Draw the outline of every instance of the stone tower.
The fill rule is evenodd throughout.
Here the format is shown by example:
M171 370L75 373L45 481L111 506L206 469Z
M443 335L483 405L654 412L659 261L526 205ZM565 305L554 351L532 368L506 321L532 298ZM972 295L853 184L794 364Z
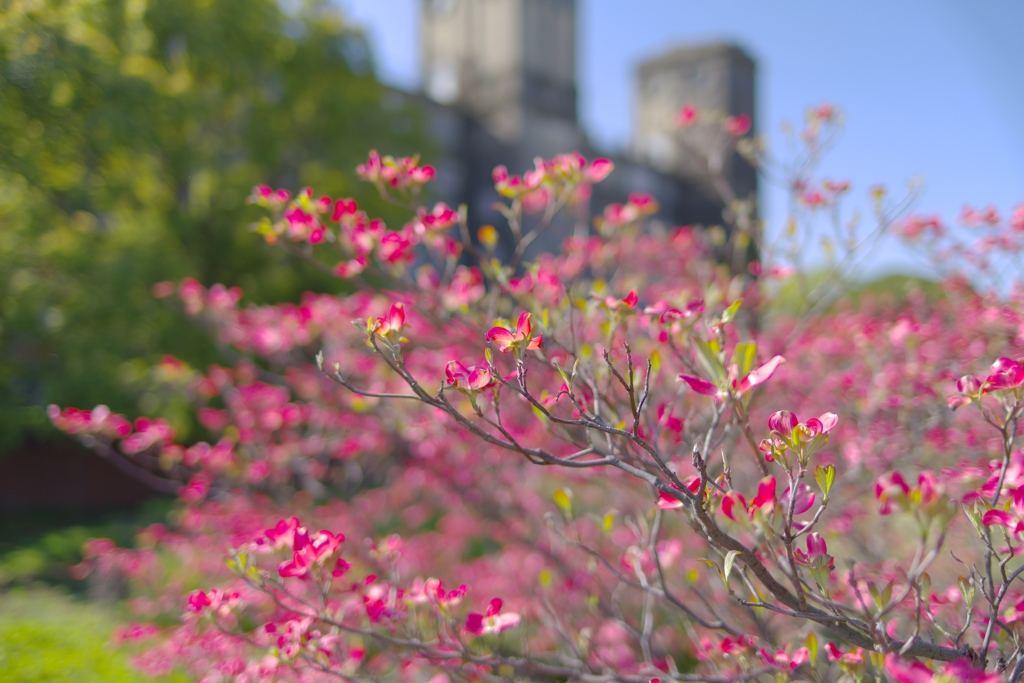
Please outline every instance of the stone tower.
M728 115L748 115L755 122L755 63L741 48L727 44L680 47L640 65L636 86L633 150L636 157L662 171L675 174L698 188L705 184L706 172L697 162L697 157L682 144L675 119L682 105L689 104L704 112L718 111ZM747 162L737 156L723 160L723 174L734 196L744 199L756 192L756 172ZM702 146L708 145L711 139L689 136L686 144ZM712 193L713 188L703 188Z
M576 0L421 0L421 82L432 138L439 148L436 158L438 199L468 205L470 225L503 224L494 206L498 199L490 173L500 163L517 175L532 167L535 156L547 158L576 149L591 158L605 155L590 146L577 118L576 51ZM688 102L707 110L716 109L731 114L754 114L754 62L739 48L725 45L680 48L644 64L639 69L632 154L615 156L616 173L595 187L590 206L599 212L607 203L622 202L632 191L653 194L661 208L657 218L664 225L721 225L727 200L681 152L674 120L681 104ZM735 157L723 161L726 184L737 197L746 198L756 192L756 176L750 165ZM576 216L562 216L532 248L536 250L555 250L563 237L589 223L585 206Z
M516 146L526 160L537 154L547 156L579 147L583 141L577 122L575 0L423 0L421 29L422 77L425 93L436 102L457 107L471 115L492 135L504 144Z

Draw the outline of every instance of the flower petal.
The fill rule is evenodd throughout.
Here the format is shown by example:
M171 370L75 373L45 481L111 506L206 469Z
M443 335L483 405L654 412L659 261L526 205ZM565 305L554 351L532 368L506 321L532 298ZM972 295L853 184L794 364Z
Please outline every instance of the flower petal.
M516 340L518 341L528 338L532 332L531 313L527 312L523 312L518 319L516 329Z
M997 525L1003 526L1008 528L1012 528L1017 520L1009 513L1001 510L989 510L983 515L982 524L986 526Z
M798 417L793 413L787 410L780 410L772 414L768 420L768 426L770 430L779 432L783 435L788 437L799 423Z
M593 161L586 175L588 180L593 183L599 182L605 179L611 173L614 168L614 164L609 160L604 158L600 158Z
M776 355L766 363L753 371L740 382L738 389L741 394L758 385L764 382L771 377L779 365L784 363L785 359L780 355Z
M501 352L507 352L508 350L515 341L515 337L511 331L502 327L493 327L488 332L484 341L493 341L497 343Z
M830 412L821 415L817 418L822 426L821 433L827 433L833 429L838 423L838 415Z
M716 385L709 381L697 377L681 374L678 377L689 385L695 392L705 395L717 395L718 389Z
M677 509L683 507L683 502L668 493L664 491L659 491L659 499L656 506L660 509L665 510Z

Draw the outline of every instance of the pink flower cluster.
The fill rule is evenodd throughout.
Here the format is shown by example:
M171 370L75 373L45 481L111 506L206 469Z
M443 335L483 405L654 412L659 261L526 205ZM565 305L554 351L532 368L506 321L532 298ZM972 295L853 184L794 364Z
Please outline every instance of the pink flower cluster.
M391 230L349 200L257 187L251 200L269 213L255 228L270 242L352 280L348 295L306 294L299 302L255 306L236 288L190 281L154 285L155 296L176 298L240 361L200 371L169 358L152 373L194 407L202 431L179 443L165 420L52 407L55 426L179 491L173 526L144 529L133 551L94 539L75 571L129 584L134 623L118 637L151 673L182 666L198 676L247 681L390 678L433 681L491 678L667 680L690 674L715 678L985 680L1019 663L1024 593L1013 574L1024 518L1024 456L1015 435L1024 406L1024 289L981 290L959 275L924 291L834 301L792 314L772 301L780 284L758 276L786 270L756 243L765 265L715 260L744 254L738 235L757 241L739 217L722 232L691 227L648 231L654 200L637 194L582 223L560 252L516 262L563 206L583 217L589 185L607 177L612 163L571 154L540 161L520 178L499 167L493 175L513 248L510 264L498 262L498 232L443 203L420 204L418 192L433 175L431 166L372 154L358 173L409 215L401 230ZM796 222L839 215L851 186L800 170L789 179ZM680 126L707 128L723 150L758 159L750 118L689 109L680 111ZM820 152L842 118L830 104L811 109L801 137L809 159ZM944 249L941 219L905 223L922 249ZM970 211L962 221L1010 238L1013 231L995 211ZM1013 241L992 245L988 254L1015 254Z

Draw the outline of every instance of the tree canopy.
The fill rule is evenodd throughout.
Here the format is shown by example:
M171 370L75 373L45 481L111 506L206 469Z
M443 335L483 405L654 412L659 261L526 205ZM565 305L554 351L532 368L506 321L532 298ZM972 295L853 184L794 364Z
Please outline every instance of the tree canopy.
M306 288L337 289L339 282L291 265L286 255L267 249L248 234L251 217L243 200L257 182L315 186L317 190L375 201L346 173L371 145L399 151L423 147L415 117L375 79L372 58L363 33L347 24L334 6L314 0L285 8L274 0L15 0L0 7L0 413L10 426L1 438L8 446L45 421L45 405L103 401L124 410L175 411L151 391L143 391L161 354L169 353L198 364L213 358L215 352L206 335L189 328L179 313L151 296L150 287L158 281L192 275L203 281L239 285L255 301L294 299Z

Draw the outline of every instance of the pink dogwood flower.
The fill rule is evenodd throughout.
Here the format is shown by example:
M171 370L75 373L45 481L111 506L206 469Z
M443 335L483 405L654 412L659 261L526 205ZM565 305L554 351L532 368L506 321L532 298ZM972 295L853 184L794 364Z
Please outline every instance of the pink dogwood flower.
M983 394L995 391L1002 391L1024 387L1024 365L1021 361L1005 357L1000 357L992 364L989 375L983 383L981 390Z
M910 491L910 487L899 472L892 472L879 477L875 484L875 496L880 505L880 515L887 515L892 513L894 503L905 508Z
M419 235L436 232L443 232L447 230L457 223L459 218L458 212L452 209L443 202L438 202L432 210L428 213L425 208L420 208L418 212L414 225L414 231Z
M727 117L723 123L723 130L729 135L735 137L741 137L746 134L751 130L751 120L748 114L739 114L741 115Z
M405 316L404 305L400 302L395 302L391 307L387 316L378 318L371 322L370 326L375 334L382 337L393 338L401 337L401 332L405 325Z
M822 558L827 558L830 568L834 568L834 561L827 551L827 542L816 532L808 535L806 539L806 553L798 549L794 551L795 559L802 564L808 564L817 559Z
M771 431L770 438L762 441L759 447L769 461L779 458L788 463L787 452L793 449L802 464L806 465L810 456L828 442L828 434L838 423L838 416L833 413L825 413L817 418L812 418L801 424L795 414L786 410L780 410L772 414L768 420L768 426Z
M1019 535L1024 529L1024 486L1013 490L1012 501L1009 510L995 509L985 512L982 518L982 523L986 526L996 525L1005 527L1013 536Z
M799 515L804 513L813 507L816 497L807 483L800 483L796 490L796 498L794 504L794 513ZM783 491L781 495L782 504L784 509L788 510L790 503L790 488L788 485Z
M279 565L278 572L281 577L303 577L316 565L333 556L345 539L344 534L334 534L323 529L311 539L305 527L298 527L293 534L293 552L292 559L283 562ZM342 574L348 569L348 563L337 564L332 572L336 577Z
M383 157L374 149L369 153L367 161L357 167L357 176L375 185L382 193L389 189L417 189L434 178L436 174L435 169L430 165L420 166L418 156L398 158L387 156Z
M464 630L468 633L475 635L483 635L500 633L517 625L520 621L520 615L514 612L500 613L503 603L500 598L493 598L484 614L473 612L467 614Z
M809 651L806 647L802 647L797 650L791 656L783 650L778 650L773 654L762 648L759 653L763 661L770 666L775 666L784 670L794 671L800 666L808 661L810 657Z
M692 375L680 374L678 378L684 381L695 391L704 395L714 396L718 399L722 399L732 393L736 396L740 396L768 380L779 366L786 361L781 355L776 355L767 362L740 379L733 377L728 380L727 388L721 387L710 381Z
M609 204L605 209L602 215L594 219L595 226L600 230L606 232L611 229L622 228L633 224L645 217L655 214L658 210L659 206L657 202L650 194L635 192L630 194L626 204Z
M751 500L748 506L748 511L751 516L759 510L769 513L775 508L777 482L774 476L764 477L759 483L757 495Z
M684 128L690 127L696 123L698 119L698 111L692 104L685 104L681 106L676 118L676 123L679 127Z
M475 393L494 386L496 382L487 366L483 365L469 366L468 368L458 361L453 360L448 363L445 370L447 384L464 393Z
M531 312L523 312L518 319L514 332L506 327L500 325L491 328L486 335L485 341L494 341L498 346L500 351L504 353L523 350L539 350L542 346L542 335L532 336Z

